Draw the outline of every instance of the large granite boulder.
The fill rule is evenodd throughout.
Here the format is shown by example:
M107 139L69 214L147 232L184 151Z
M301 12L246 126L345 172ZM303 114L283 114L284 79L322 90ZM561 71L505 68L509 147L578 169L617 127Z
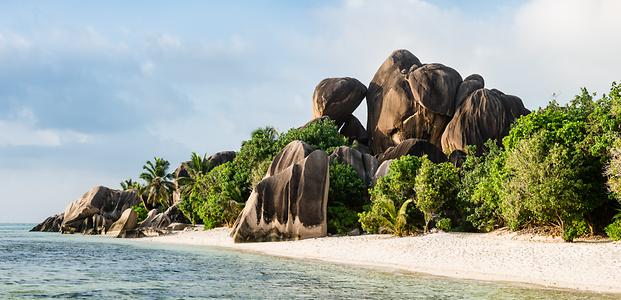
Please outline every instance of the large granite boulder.
M497 90L479 89L474 92L460 105L451 121L447 126L442 136L442 148L444 152L448 153L458 150L465 151L468 145L476 145L478 154L483 152L484 143L489 139L497 140L498 141L508 134L511 125L518 117L529 113L519 98L514 96L506 95Z
M483 77L477 74L472 74L465 78L458 88L457 94L455 98L455 107L456 109L476 90L484 88L484 81Z
M369 134L370 144L373 153L381 153L389 147L395 144L392 135L398 135L400 130L403 125L403 121L412 115L413 97L406 76L410 69L415 69L422 65L418 58L406 50L396 50L386 59L377 71L368 87L367 94L367 109L368 113L367 124L367 130ZM400 139L399 135L394 137L394 139Z
M374 186L378 179L387 175L390 169L390 166L393 160L391 159L390 159L382 162L377 169L373 179L373 184Z
M69 204L65 210L63 217L63 221L61 224L61 232L66 233L74 233L81 232L87 234L100 234L105 232L113 222L119 219L122 213L127 209L140 202L140 200L136 192L132 191L124 191L114 190L101 186L96 186L86 193L79 199Z
M329 168L328 157L324 151L317 150L294 162L294 158L307 151L308 146L299 141L294 141L285 147L273 162L265 178L256 185L233 227L231 234L235 242L253 242L287 240L295 240L307 238L327 236L327 224L326 220L329 177ZM287 167L286 163L291 163Z
M386 151L378 156L378 160L380 164L388 160L396 159L402 156L408 155L415 156L419 156L427 155L430 160L435 163L438 163L447 161L446 155L435 145L428 142L424 140L416 139L408 139L393 147L388 148Z
M327 116L336 122L337 126L341 126L360 104L364 98L367 90L364 84L353 78L345 77L343 78L328 78L321 81L316 87L313 96L313 118Z
M346 146L342 146L335 149L329 156L330 160L334 160L350 165L357 173L367 186L371 185L378 165L378 160L372 155L363 153L351 147Z
M434 113L449 117L453 115L455 110L455 98L458 89L462 81L460 74L455 70L449 67L439 64L427 64L417 68L408 74L408 82L411 88L413 97L416 101L426 109Z
M339 133L348 138L350 142L358 141L360 143L367 145L368 143L368 135L367 131L358 119L354 115L350 115L346 120L343 125L339 131Z
M440 64L429 64L423 65L416 57L406 50L397 50L380 67L371 83L367 92L368 114L367 130L369 134L370 144L372 151L377 154L382 153L387 149L411 138L426 140L440 148L442 135L455 110L455 97L462 80L458 72L451 68Z
M132 208L128 208L123 212L121 216L117 221L112 224L106 233L106 235L114 237L123 237L127 232L132 230L137 227L137 214Z
M64 213L61 213L47 218L41 223L32 228L30 231L51 232L60 232L60 227L62 223L64 215Z
M208 157L208 160L213 168L214 168L223 164L227 162L233 161L235 158L237 153L234 151L222 151L214 154Z

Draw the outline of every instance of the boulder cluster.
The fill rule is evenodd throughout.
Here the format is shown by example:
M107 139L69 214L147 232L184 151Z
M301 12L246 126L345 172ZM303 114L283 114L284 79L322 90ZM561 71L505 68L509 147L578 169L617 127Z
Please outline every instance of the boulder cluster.
M179 222L188 223L175 204L164 212L160 213L155 209L149 212L147 219L139 223L137 221L137 214L131 207L141 202L139 197L135 191L120 191L97 185L90 190L77 200L69 204L64 212L48 218L30 231L35 231L69 233L80 233L90 235L107 235L115 237L136 237L157 235L171 231L173 227L177 228Z
M405 155L428 156L430 160L437 163L449 160L458 165L463 161L467 145L475 145L479 154L484 148L485 142L490 139L498 141L508 133L511 123L518 117L529 113L519 97L505 94L495 89L486 89L483 77L475 73L463 79L456 70L438 63L424 64L408 50L397 50L392 53L379 68L368 87L355 78L346 77L323 79L316 87L313 94L313 119L328 118L333 120L339 128L339 132L357 144L357 148L341 147L328 156L320 150L315 150L302 142L296 141L288 145L274 160L267 175L254 189L235 225L231 234L237 242L285 240L326 236L326 216L327 192L329 188L328 161L334 159L349 164L369 186L387 173L392 160ZM367 104L367 128L363 126L353 113L366 97Z
M408 50L395 50L380 66L368 87L355 78L325 78L315 88L312 99L314 120L328 118L335 122L341 134L347 137L355 147L342 146L328 154L301 141L292 141L274 158L265 176L254 188L231 232L235 242L247 242L289 240L327 236L327 213L329 182L329 161L336 160L351 166L367 186L372 186L378 178L387 174L391 161L405 155L428 156L434 163L450 161L459 166L463 162L467 145L475 145L479 152L483 151L485 142L490 139L498 141L507 134L516 118L529 113L519 98L494 89L487 89L482 76L475 74L463 78L456 70L438 63L424 64ZM184 218L174 205L162 214L152 210L146 219L138 225L135 214L130 208L139 201L136 194L96 187L68 206L64 213L49 218L32 230L41 231L79 232L93 234L105 233L115 236L142 236L170 228L171 223ZM366 97L368 114L366 129L353 113ZM208 159L215 165L232 160L235 152L220 152ZM183 164L176 172L176 176L188 176ZM180 200L177 192L175 202Z

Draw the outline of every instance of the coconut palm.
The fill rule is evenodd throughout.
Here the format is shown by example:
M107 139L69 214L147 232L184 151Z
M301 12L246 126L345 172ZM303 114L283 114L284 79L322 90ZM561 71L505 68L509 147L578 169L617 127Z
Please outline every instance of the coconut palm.
M187 176L180 176L175 179L180 191L182 197L186 196L190 193L196 182L200 176L205 175L212 169L212 162L208 159L206 154L201 156L194 152L193 151L190 161L182 163L182 167L187 171Z
M173 175L167 172L170 165L169 162L161 158L155 157L153 162L148 160L143 167L144 172L139 176L147 183L144 187L144 191L147 201L146 201L151 207L155 207L159 204L166 208L170 206L172 201L172 194L174 190L174 184L172 181Z
M384 230L395 235L400 236L404 235L406 233L407 217L407 208L409 204L413 203L413 199L409 199L402 204L398 211L397 210L394 202L388 199L382 199L384 198L378 200L378 203L385 214L380 216L380 221Z

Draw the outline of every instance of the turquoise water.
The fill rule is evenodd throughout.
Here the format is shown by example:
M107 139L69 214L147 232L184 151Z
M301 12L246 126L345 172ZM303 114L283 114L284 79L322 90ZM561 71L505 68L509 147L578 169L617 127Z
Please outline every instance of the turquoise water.
M575 299L615 298L606 295L534 288L504 283L493 283L451 279L421 275L399 274L323 263L292 260L200 247L144 245L137 241L100 237L26 232L33 225L13 224L0 224L0 299L90 298L103 299L174 299L203 298L286 299L297 298L320 299L488 299Z

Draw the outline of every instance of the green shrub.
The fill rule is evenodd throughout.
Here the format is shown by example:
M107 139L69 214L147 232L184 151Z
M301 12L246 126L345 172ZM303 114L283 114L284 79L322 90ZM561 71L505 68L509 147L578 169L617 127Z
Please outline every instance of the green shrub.
M505 185L506 194L502 207L505 218L513 229L518 228L526 224L541 226L553 224L562 232L566 232L572 221L582 219L592 210L597 203L590 203L588 196L583 194L589 187L582 180L579 167L571 163L574 159L572 151L563 145L555 144L549 145L545 138L547 133L544 131L532 137L521 140L515 148L507 155L506 166L510 176ZM568 234L568 238L574 234Z
M574 220L565 226L562 237L564 241L572 242L575 238L586 235L589 231L588 225L584 219L580 219L578 220Z
M486 150L482 156L475 156L476 151L473 147L468 151L468 155L460 170L461 176L461 181L458 196L458 203L460 207L460 211L465 219L462 225L464 229L472 228L484 232L488 232L497 227L503 226L504 222L500 208L500 200L503 189L502 184L505 173L504 169L505 163L505 153L494 141L490 140L486 144Z
M407 208L413 201L412 199L406 200L400 207L395 205L394 201L383 197L373 199L370 209L359 214L359 221L364 231L370 233L389 233L399 236L403 236L409 232L407 221Z
M442 218L436 222L435 227L443 231L447 232L451 231L452 228L451 223L452 223L450 218Z
M347 138L342 135L338 132L338 128L333 120L324 118L322 119L318 119L305 125L304 127L296 128L292 128L278 138L277 148L281 149L294 140L300 140L310 145L316 149L320 149L330 153L333 148L349 144Z
M605 231L609 238L616 241L621 240L621 214L619 214L612 223L607 226L606 225Z
M458 171L454 165L448 162L436 164L432 162L424 155L421 159L421 165L415 178L415 189L416 193L415 200L416 207L423 213L425 222L424 231L428 232L428 227L433 218L440 215L442 208L446 207L448 203L454 203L456 198L459 181Z
M340 204L334 205L329 205L327 209L327 218L328 232L331 233L341 234L345 234L358 227L359 225L358 216L358 212L349 208L344 205Z
M141 222L147 218L148 212L145 207L143 202L141 202L137 204L133 206L132 205L132 210L136 212L137 214L137 222Z
M328 198L328 232L342 234L348 232L359 226L357 214L363 210L364 201L363 197L365 186L364 182L350 165L332 160L329 167L329 181L330 179Z

